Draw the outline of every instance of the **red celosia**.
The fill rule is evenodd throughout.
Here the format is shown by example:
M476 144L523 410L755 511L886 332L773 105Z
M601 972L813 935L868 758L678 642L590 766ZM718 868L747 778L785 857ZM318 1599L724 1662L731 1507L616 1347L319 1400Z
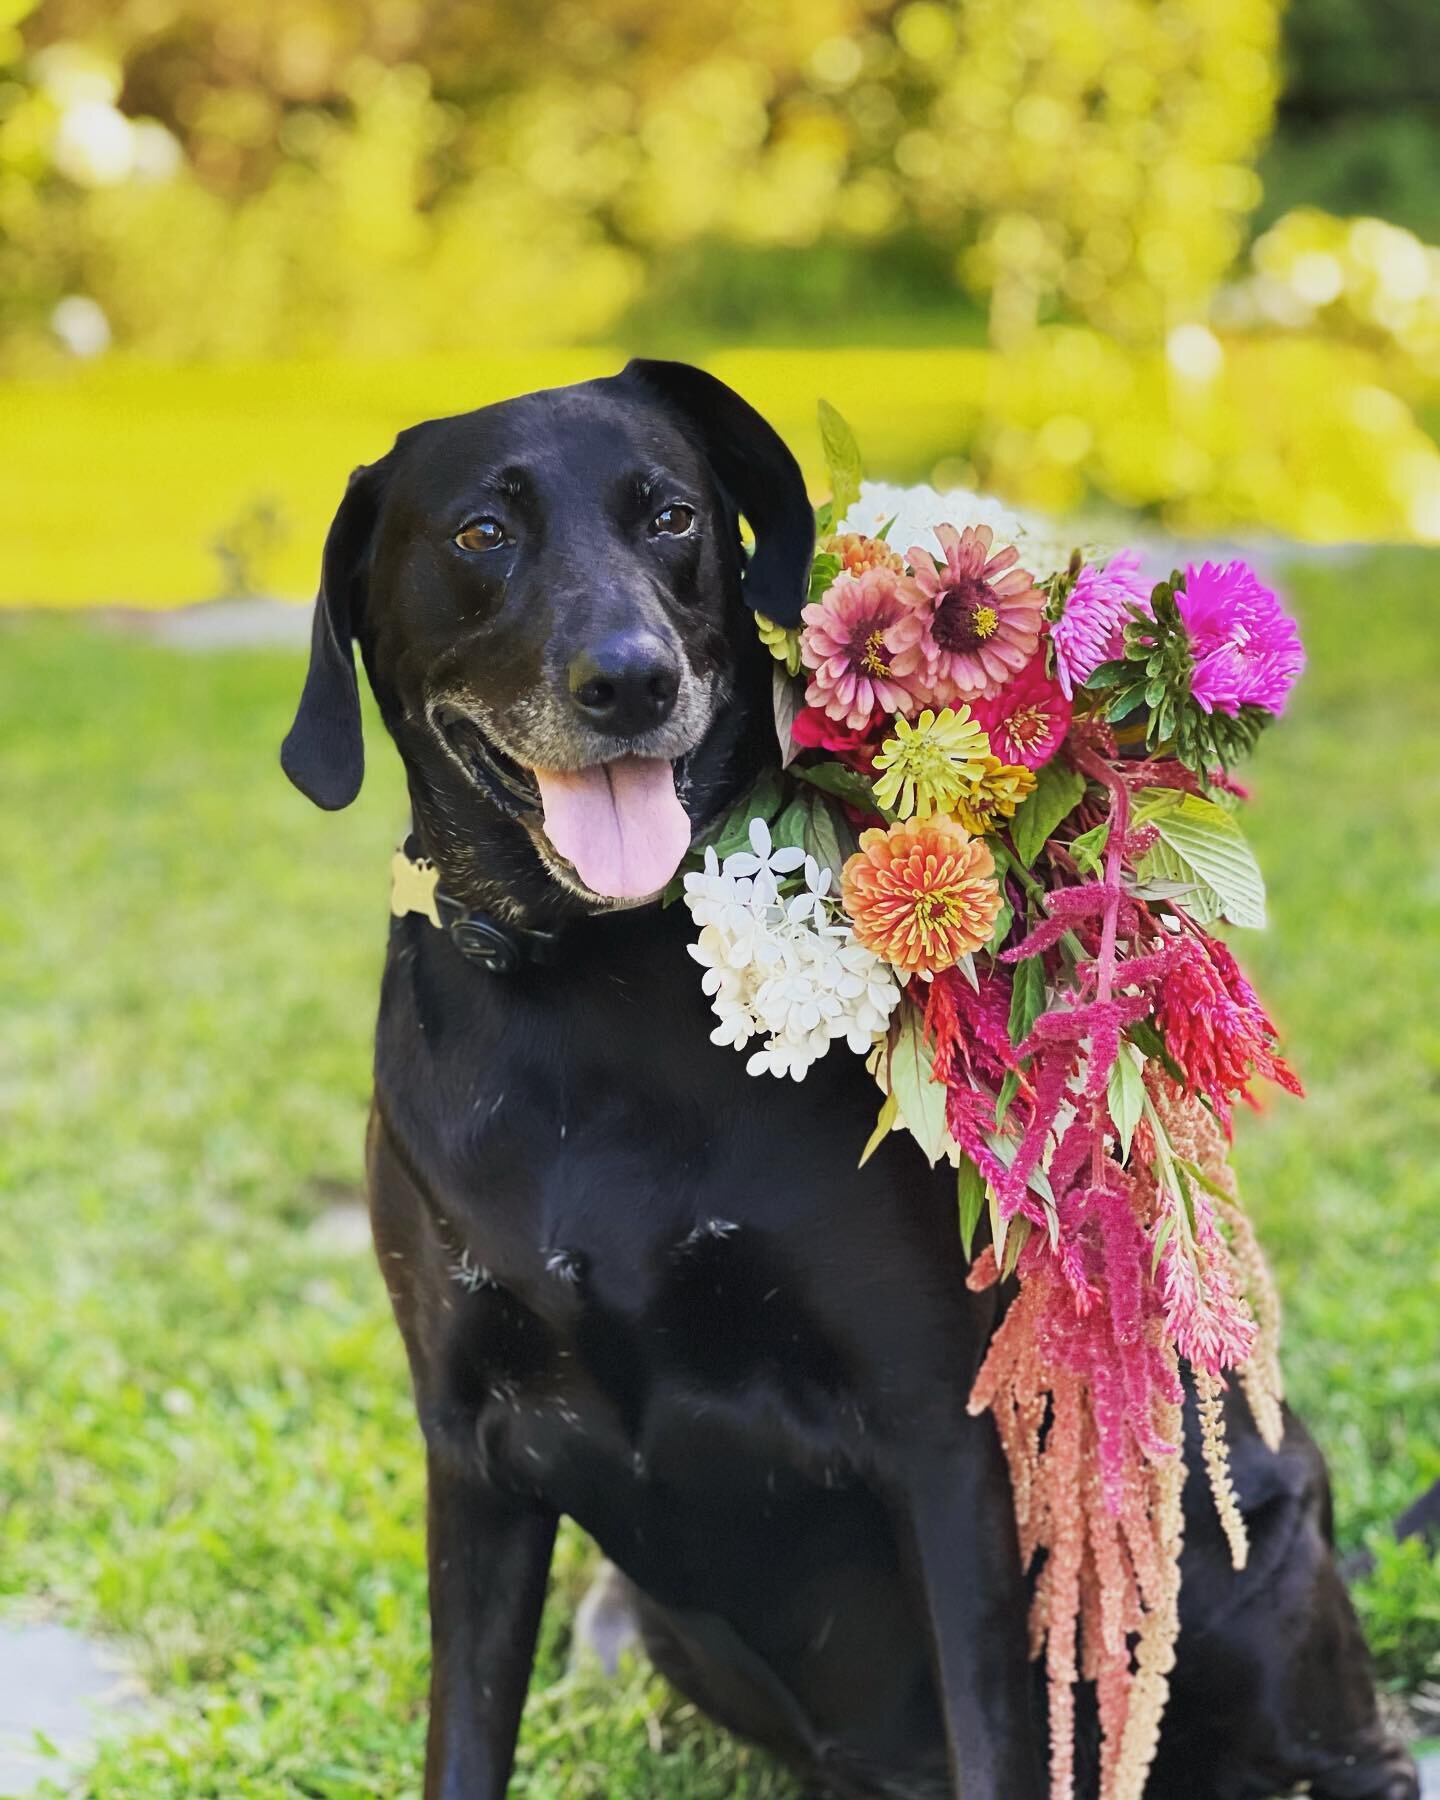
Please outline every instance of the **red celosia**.
M925 1031L934 1046L935 1077L949 1086L975 1072L998 1086L1009 1073L1021 1067L1008 1033L1011 985L1002 975L978 972L974 987L959 970L951 969L937 974L930 983L925 1007ZM964 1062L963 1070L957 1067L957 1059Z
M1188 1086L1209 1100L1228 1128L1232 1101L1239 1097L1254 1105L1249 1083L1256 1077L1268 1078L1296 1096L1304 1092L1297 1078L1275 1051L1276 1029L1226 946L1197 928L1171 943L1165 980L1160 987L1156 1018L1170 1054L1185 1073Z

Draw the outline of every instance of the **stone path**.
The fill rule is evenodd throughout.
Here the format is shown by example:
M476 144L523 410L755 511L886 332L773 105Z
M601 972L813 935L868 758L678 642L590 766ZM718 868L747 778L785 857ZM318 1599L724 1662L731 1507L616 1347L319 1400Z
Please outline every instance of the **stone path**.
M99 1734L122 1726L140 1704L140 1685L113 1652L54 1622L0 1621L0 1798L12 1800L31 1794L43 1778L62 1783L83 1766ZM37 1742L37 1732L54 1745L59 1755L46 1755Z

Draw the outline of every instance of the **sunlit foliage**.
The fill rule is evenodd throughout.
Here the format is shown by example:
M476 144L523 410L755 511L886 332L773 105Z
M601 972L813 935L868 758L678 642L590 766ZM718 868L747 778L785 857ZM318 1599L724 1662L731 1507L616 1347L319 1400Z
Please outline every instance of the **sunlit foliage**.
M0 218L11 347L54 331L88 346L107 331L118 341L171 356L466 345L487 329L524 341L568 341L609 328L671 254L707 239L794 247L826 239L872 242L913 227L947 248L956 282L988 307L993 337L1007 343L1058 309L1130 338L1150 339L1199 312L1235 254L1258 189L1251 165L1276 99L1276 0L969 0L963 8L927 0L698 0L664 10L633 0L490 0L468 7L383 0L348 7L317 0L187 0L161 9L151 0L0 0L16 22L0 50ZM96 313L52 313L68 294L92 300Z

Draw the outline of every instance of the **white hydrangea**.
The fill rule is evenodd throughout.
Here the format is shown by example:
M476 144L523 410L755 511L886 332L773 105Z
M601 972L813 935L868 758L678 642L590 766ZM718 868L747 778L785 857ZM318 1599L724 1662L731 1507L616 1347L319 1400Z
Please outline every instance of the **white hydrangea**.
M941 551L934 527L947 522L962 530L968 525L989 524L998 546L1014 545L1020 553L1020 564L1041 581L1066 566L1075 545L1089 548L1085 532L1078 524L1069 534L1060 522L1016 511L993 497L958 488L942 493L927 485L904 487L866 481L861 487L860 496L837 526L837 530L875 536L889 520L895 520L885 541L903 556L916 545L940 559Z
M858 1053L868 1052L899 1000L899 989L888 966L859 943L830 889L831 873L798 848L773 848L766 823L755 819L748 830L752 848L719 860L714 848L706 849L704 870L685 875L685 900L701 932L689 952L706 970L701 982L718 1020L711 1041L741 1050L756 1036L765 1040L747 1059L747 1072L799 1078L840 1038ZM785 895L780 885L796 876L804 885Z

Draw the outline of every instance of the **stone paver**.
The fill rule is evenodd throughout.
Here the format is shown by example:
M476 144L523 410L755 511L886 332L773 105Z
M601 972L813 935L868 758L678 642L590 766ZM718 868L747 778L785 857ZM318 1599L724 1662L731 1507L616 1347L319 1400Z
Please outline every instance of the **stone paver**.
M309 644L312 606L267 598L255 598L208 602L166 610L139 610L111 611L108 616L115 622L179 648L191 650L249 649L279 647L300 649Z
M115 1654L75 1632L50 1622L0 1621L0 1798L14 1800L32 1793L42 1779L62 1781L83 1764L100 1733L120 1723L124 1714L139 1705L140 1686ZM37 1731L57 1747L59 1758L44 1754L36 1744Z

